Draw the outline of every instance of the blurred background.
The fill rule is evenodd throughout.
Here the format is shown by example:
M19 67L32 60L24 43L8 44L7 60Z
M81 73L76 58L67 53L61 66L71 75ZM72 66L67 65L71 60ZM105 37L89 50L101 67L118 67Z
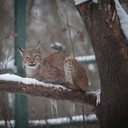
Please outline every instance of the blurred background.
M40 41L41 47L42 56L44 57L53 52L57 50L63 51L72 54L76 57L81 57L80 62L82 62L86 68L89 81L89 90L94 91L100 89L100 85L97 67L94 58L91 62L91 57L95 58L93 49L90 42L86 29L80 16L75 7L74 1L72 0L26 0L26 28L25 26L26 33L26 40L25 42L26 48L31 48L37 45L37 42ZM84 120L84 115L88 116L93 114L94 108L89 105L84 105L76 103L73 103L69 101L60 101L52 100L41 97L33 97L27 96L27 109L20 108L22 112L26 111L29 120L37 121L36 123L31 123L31 127L41 128L42 127L52 127L47 122L48 119L62 119L62 125L57 127L67 127L96 128L99 126L96 124L90 124L85 121L79 121L75 125L71 124L74 116L83 116L82 120ZM18 33L15 32L15 19L16 21L15 12L15 0L0 0L0 74L7 73L13 73L17 74L17 68L15 64L15 53L16 48L14 39L18 37ZM15 94L5 93L1 92L0 95L0 127L14 127L13 120L16 120L17 114L16 109L16 103ZM63 124L64 117L70 120L70 126L67 124ZM84 57L88 57L88 61L84 61ZM42 121L40 120L44 121L45 126L38 121ZM127 8L126 4L123 5ZM56 124L55 121L51 120Z

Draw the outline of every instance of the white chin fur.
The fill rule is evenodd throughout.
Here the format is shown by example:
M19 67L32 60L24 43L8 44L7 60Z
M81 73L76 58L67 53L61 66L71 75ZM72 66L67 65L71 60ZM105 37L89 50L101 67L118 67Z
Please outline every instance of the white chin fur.
M31 66L26 65L26 75L30 77L33 77L33 74L35 70L39 67L39 65Z

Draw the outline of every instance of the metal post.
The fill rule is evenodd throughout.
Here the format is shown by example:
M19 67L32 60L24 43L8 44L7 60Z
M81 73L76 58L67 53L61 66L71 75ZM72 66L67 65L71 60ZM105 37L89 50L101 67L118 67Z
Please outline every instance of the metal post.
M25 75L24 71L22 67L21 57L17 48L17 45L22 48L25 48L26 34L26 5L27 1L25 0L15 0L15 63L17 67L17 74L21 76L24 76ZM22 95L17 94L16 96L15 105L15 128L29 128L28 120L27 107L27 97Z

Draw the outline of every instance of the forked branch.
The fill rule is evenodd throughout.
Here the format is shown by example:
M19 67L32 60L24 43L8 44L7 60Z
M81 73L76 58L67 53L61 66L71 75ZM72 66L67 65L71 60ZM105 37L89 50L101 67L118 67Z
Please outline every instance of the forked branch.
M15 75L5 74L4 75L0 75L0 90L1 92L5 92L18 93L33 96L37 96L44 97L52 99L61 100L68 100L74 102L76 102L84 104L88 103L89 104L94 106L96 105L96 101L97 95L96 97L95 93L88 93L77 91L73 91L66 88L60 85L47 84L43 82L40 82L34 79L28 78L23 78Z

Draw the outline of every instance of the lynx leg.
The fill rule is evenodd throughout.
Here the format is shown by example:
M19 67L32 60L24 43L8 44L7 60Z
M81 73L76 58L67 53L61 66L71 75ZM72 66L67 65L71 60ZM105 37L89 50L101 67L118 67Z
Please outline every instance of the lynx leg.
M66 57L65 59L64 68L66 80L66 82L68 82L74 86L76 88L78 89L76 90L86 91L88 86L88 81L87 77L86 70L75 58L68 56L70 57Z
M75 58L73 58L69 56L70 57L66 57L65 60L64 65L64 69L66 82L67 84L68 82L71 87L69 87L76 90L80 90L80 88L76 86L75 85L74 81L75 71L74 64L72 60Z

